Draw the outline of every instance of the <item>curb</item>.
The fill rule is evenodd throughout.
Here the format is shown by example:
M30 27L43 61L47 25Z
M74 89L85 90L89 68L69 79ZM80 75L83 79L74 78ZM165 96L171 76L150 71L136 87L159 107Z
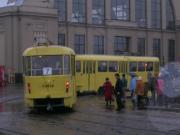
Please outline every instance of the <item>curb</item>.
M153 107L149 106L148 108L147 106L147 110L156 110L163 111L172 112L176 112L180 113L180 108L174 108L160 107Z
M22 98L22 96L7 96L3 97L0 97L0 104L3 103L11 101L17 100Z

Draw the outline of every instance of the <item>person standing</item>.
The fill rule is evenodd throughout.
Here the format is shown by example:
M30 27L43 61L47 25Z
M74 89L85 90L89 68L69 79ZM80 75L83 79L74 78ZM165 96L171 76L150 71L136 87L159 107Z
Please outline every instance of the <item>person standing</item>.
M163 99L164 85L164 79L163 81L162 77L158 77L157 80L157 84L156 88L157 92L157 99L158 105L163 105Z
M115 90L115 94L117 106L117 111L120 111L123 107L122 101L123 93L123 86L121 78L120 80L120 76L117 72L115 75L116 81Z
M134 74L132 74L131 77L130 86L131 98L133 106L134 109L136 105L135 100L136 102L136 96L135 98L136 94L135 96L136 84L136 79Z
M149 82L150 88L152 95L152 102L155 107L156 104L156 92L157 80L155 76L157 75L155 73L154 77L151 73L148 80Z
M126 78L125 74L122 74L122 80L123 94L122 101L123 103L123 107L125 107L126 97L127 84L128 82Z
M122 75L122 80L123 90L125 91L127 88L127 84L128 82L126 78L125 74Z
M138 109L142 109L143 108L145 104L143 103L144 95L144 85L141 75L139 78L138 76L136 88L137 92L137 105Z
M109 82L109 78L107 78L106 77L105 82L103 86L105 93L104 93L106 104L107 109L109 107L111 107L112 98L113 92L113 87L110 81Z

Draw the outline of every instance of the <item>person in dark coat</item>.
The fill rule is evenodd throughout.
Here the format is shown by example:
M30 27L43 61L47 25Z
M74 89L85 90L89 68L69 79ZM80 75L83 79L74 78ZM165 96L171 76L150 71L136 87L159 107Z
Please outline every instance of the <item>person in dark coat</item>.
M122 78L123 90L125 94L125 90L126 92L128 82L124 73L122 76Z
M117 72L115 75L116 81L115 90L115 94L117 105L117 110L120 111L123 107L122 99L123 95L123 84L121 78L120 80L120 76Z
M126 93L128 81L127 82L126 75L124 74L122 74L122 79L120 80L122 80L123 94L122 100L123 104L123 109L125 107L126 99Z
M109 78L106 78L106 81L103 86L105 92L104 93L106 104L107 109L110 105L111 106L113 91L113 87L110 81L109 82Z
M157 85L156 81L157 83L156 73L154 76L151 74L150 73L148 80L148 81L152 95L152 102L155 107L156 103L156 83Z

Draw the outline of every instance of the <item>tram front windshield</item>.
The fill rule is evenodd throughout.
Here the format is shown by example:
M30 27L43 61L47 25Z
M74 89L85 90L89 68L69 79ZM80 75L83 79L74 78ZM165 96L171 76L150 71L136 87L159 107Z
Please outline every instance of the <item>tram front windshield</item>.
M70 56L66 55L64 56L39 56L25 57L24 60L24 67L25 75L30 76L42 76L57 75L70 74Z

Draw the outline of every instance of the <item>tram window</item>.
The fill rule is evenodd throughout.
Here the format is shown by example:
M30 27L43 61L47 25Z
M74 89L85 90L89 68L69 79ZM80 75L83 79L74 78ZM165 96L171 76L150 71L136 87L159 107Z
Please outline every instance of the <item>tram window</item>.
M66 55L65 57L64 55L64 74L70 74L70 56Z
M127 71L127 62L123 62L123 73L126 73Z
M54 62L53 60L51 64L53 69L52 72L53 75L59 75L63 74L63 60L62 56L58 56L54 57L53 55L54 59ZM55 66L54 64L55 62ZM54 65L54 66L53 67L53 65Z
M101 61L99 62L98 63L98 71L101 72L107 72L107 62L105 61Z
M86 72L86 62L84 60L83 65L83 74L87 73Z
M90 73L91 75L92 71L92 62L91 61L87 61L86 64L86 73Z
M42 56L33 56L32 59L32 76L39 76L44 75L42 73L42 69L43 65Z
M153 63L152 62L148 62L146 65L146 71L153 71Z
M138 62L138 71L145 71L145 63L143 62Z
M88 62L88 73L92 73L92 62L90 62L92 61Z
M86 73L89 73L88 66L89 66L87 61L86 64Z
M122 62L119 62L119 73L122 73Z
M126 73L126 62L121 62L123 61L119 62L119 72L122 73Z
M72 75L75 75L75 56L73 54L71 57L71 67Z
M32 59L32 76L50 75L59 75L63 74L63 61L62 56L33 56Z
M154 65L155 65L154 71L155 69L155 72L159 72L159 63L157 62L156 61Z
M80 61L76 61L76 72L81 72L81 62Z
M118 68L118 63L114 61L110 61L109 64L109 72L117 72Z
M26 76L30 76L31 74L31 58L29 57L24 57L23 62L23 67L24 73Z
M97 72L96 71L96 62L93 62L93 73Z
M137 62L130 62L129 65L130 72L136 72L137 70Z

